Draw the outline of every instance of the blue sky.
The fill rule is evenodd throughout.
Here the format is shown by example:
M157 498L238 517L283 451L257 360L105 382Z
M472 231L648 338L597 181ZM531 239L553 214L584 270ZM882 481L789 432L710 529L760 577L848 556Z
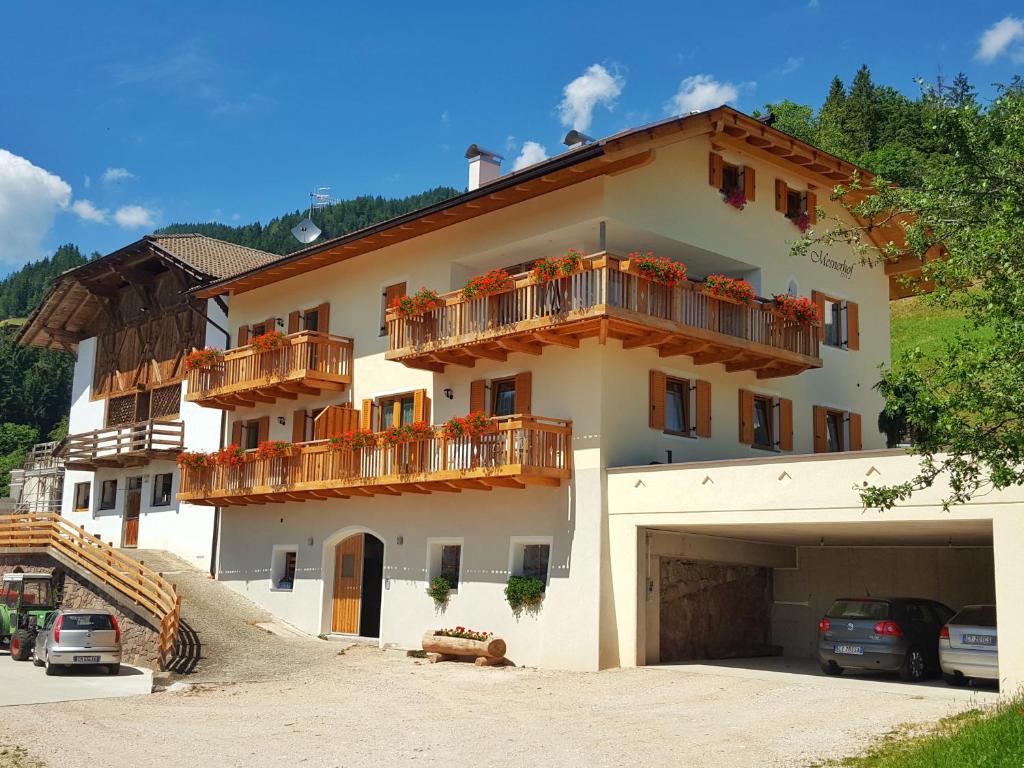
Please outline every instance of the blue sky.
M313 185L329 185L336 198L370 193L396 197L441 184L466 186L465 147L473 141L506 154L506 170L525 152L524 161L559 152L566 128L577 125L596 137L693 107L706 108L727 101L747 112L782 97L819 106L835 73L847 82L862 62L870 65L875 80L914 94L914 77L965 71L986 98L994 82L1007 82L1024 65L1024 9L1011 2L852 3L826 0L766 3L562 3L521 2L489 9L478 3L287 3L178 0L172 2L47 3L4 3L0 16L0 275L69 241L86 251L108 252L163 224L184 221L251 222L303 207Z

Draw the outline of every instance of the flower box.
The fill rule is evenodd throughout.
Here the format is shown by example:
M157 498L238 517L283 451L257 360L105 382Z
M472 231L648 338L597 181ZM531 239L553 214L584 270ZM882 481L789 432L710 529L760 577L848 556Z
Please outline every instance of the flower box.
M378 435L370 430L358 429L341 435L330 437L329 442L331 449L337 451L354 450L358 449L375 447L378 443Z
M406 295L395 299L390 307L398 317L405 318L421 316L432 310L443 307L445 303L436 291L423 287L412 295Z
M262 441L256 450L256 458L262 460L280 458L290 456L294 454L294 448L292 443L286 441L274 440Z
M454 660L460 657L474 657L476 666L490 666L505 664L506 643L502 638L486 633L474 633L467 630L462 633L438 634L444 632L453 632L450 630L428 630L422 637L422 649L428 653L431 662ZM486 639L475 639L464 635L486 636Z
M185 371L190 371L202 368L207 368L222 361L224 356L223 350L212 348L204 348L199 350L195 350L187 355L184 362Z
M476 276L469 280L460 293L464 299L471 299L488 296L502 292L513 287L515 283L505 269L494 269L483 275Z
M450 419L444 424L444 436L449 439L457 439L464 436L473 437L478 437L492 430L494 425L490 418L481 412L475 412L462 417L457 416Z
M756 299L756 294L750 282L737 278L732 278L719 274L707 275L701 289L705 294L717 298L730 300L736 303L747 305L752 304Z
M687 269L686 264L663 257L657 257L650 251L643 253L638 251L628 254L628 259L622 263L622 268L626 271L667 287L671 287L687 280Z
M386 447L391 447L433 438L435 434L435 429L425 422L420 421L415 423L389 427L380 434L380 444Z
M787 294L776 294L773 298L775 307L785 319L808 325L816 325L820 322L819 307L810 299L803 296L794 296Z
M250 342L250 347L258 352L266 352L280 348L283 344L285 339L285 335L279 331L274 330L255 337Z
M188 451L182 451L176 458L177 464L181 467L196 471L199 471L212 468L216 465L215 454L211 454L199 451L192 452Z
M531 281L538 284L562 278L571 276L583 270L584 262L584 253L575 249L570 249L564 257L536 260L531 275Z

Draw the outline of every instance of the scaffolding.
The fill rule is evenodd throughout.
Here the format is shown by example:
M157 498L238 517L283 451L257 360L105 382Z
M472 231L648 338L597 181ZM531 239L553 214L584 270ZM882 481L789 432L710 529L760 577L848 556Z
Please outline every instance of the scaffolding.
M35 514L49 512L60 513L62 504L64 477L64 460L57 454L58 442L37 443L29 450L22 470L11 470L11 496L14 501L14 511L18 514Z

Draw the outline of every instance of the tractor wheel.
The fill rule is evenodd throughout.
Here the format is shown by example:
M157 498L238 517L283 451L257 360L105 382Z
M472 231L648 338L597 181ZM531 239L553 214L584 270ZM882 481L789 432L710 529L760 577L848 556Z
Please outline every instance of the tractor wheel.
M11 658L16 661L26 661L30 658L32 647L32 634L25 630L18 630L12 637L10 646Z

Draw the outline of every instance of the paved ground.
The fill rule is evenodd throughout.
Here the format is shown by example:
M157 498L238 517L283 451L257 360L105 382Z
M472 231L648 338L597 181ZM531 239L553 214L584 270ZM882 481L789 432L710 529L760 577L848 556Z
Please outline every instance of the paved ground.
M152 674L149 670L122 665L119 676L109 677L104 666L78 669L51 677L46 676L43 669L36 667L30 662L13 662L7 650L0 650L0 706L46 703L75 700L133 696L150 693L152 686Z

